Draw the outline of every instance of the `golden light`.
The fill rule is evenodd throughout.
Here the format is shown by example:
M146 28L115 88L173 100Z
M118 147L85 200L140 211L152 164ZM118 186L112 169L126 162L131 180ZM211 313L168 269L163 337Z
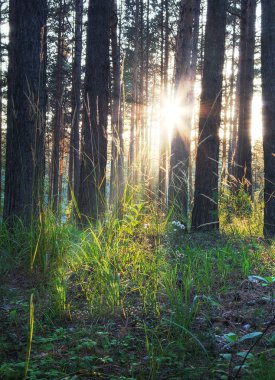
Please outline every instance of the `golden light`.
M252 109L252 133L251 138L252 136L252 142L254 143L258 140L262 140L262 99L261 94L257 93L255 93L253 98Z
M179 104L179 100L178 102L175 98L174 100L169 99L165 101L164 101L161 108L161 115L163 122L164 122L167 129L170 137L172 136L172 133L175 128L180 128L181 130L184 125L184 118L185 118L187 114L186 109Z

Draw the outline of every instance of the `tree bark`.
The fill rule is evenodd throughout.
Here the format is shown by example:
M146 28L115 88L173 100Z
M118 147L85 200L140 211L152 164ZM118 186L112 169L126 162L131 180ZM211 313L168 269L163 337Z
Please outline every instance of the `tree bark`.
M175 213L185 217L187 216L188 206L188 187L190 144L191 125L187 125L188 118L183 114L188 104L188 98L190 94L190 82L191 66L192 44L193 16L194 15L193 0L182 0L180 8L180 17L177 41L176 53L175 94L175 101L177 106L182 108L183 115L177 125L174 126L174 133L172 139L171 148L170 171L169 200L169 204L174 207Z
M52 164L52 181L51 198L53 210L56 211L58 210L59 199L59 195L62 189L60 187L60 146L63 130L62 132L63 127L62 123L63 119L63 106L64 84L64 22L65 18L64 11L64 0L59 0L59 5L58 38L58 43L56 69L56 77L55 100L55 111L54 122L53 141Z
M121 100L122 89L120 63L120 47L118 44L118 38L117 31L118 23L117 4L117 0L112 0L111 34L112 59L113 67L113 96L112 119L112 144L111 167L110 194L110 204L114 203L115 200L119 201L122 196L124 188L124 152L123 129L122 107Z
M197 70L198 56L199 34L200 30L201 0L193 0L193 21L192 44L192 51L190 71L190 91L188 97L188 104L189 114L187 117L187 125L191 125L191 136L192 134L192 128L194 132L196 127L195 118L195 86ZM189 196L188 203L189 209L193 198L194 193L193 182L193 160L189 159Z
M236 108L236 101L237 99L234 99L234 85L236 84L235 77L235 69L236 61L235 63L236 49L237 39L236 26L237 22L236 21L236 17L235 15L233 20L232 43L232 50L231 65L230 88L230 100L229 104L230 110L230 121L229 140L228 157L228 161L227 170L230 175L232 175L233 168L234 162L235 156L234 158L236 146L237 126L235 122L234 113L234 105ZM234 8L236 8L236 0L234 0ZM237 89L236 91L236 98L237 98Z
M263 104L263 135L264 157L264 168L265 178L264 199L265 203L264 216L264 233L266 237L275 237L275 150L275 70L274 66L275 58L275 3L272 1L262 0L262 82Z
M139 26L140 4L140 0L135 0L135 6L134 19L135 17L134 26L134 33L135 37L134 46L134 57L133 68L132 89L131 120L130 137L129 158L128 173L129 179L131 183L136 184L137 180L137 168L138 146L138 124L137 126L138 118L138 85L139 63L140 44L139 37Z
M162 51L161 54L162 58L161 71L161 95L165 104L168 98L168 76L169 54L169 13L168 0L162 0L161 13L162 13L161 38L161 47ZM169 142L167 126L163 117L160 122L160 147L159 178L159 199L160 203L163 207L166 206L166 194L167 180L166 182L167 174L167 162L168 140Z
M2 213L2 154L3 156L2 147L2 124L3 104L3 77L2 52L2 8L3 4L0 0L0 216Z
M45 49L47 4L47 0L31 0L27 1L17 0L10 0L9 15L10 32L8 79L7 141L4 213L4 219L9 219L12 223L15 217L19 217L27 226L31 223L32 217L40 211L43 204L44 156L45 112L46 101L45 84L46 75L45 66L46 56Z
M194 206L192 216L192 227L196 229L202 229L207 230L218 229L219 225L218 210L218 172L219 150L219 135L221 116L222 89L225 43L226 16L227 0L220 0L218 3L214 0L208 0L207 18L205 36L205 49L200 110L199 133L199 140L196 161L195 191L194 200Z
M69 199L71 199L71 191L72 191L76 200L78 199L80 176L80 134L79 136L81 108L81 69L82 47L82 39L83 29L82 25L83 17L83 0L75 0L75 30L74 35L75 39L74 46L74 56L72 74L72 120L71 125L69 169Z
M89 4L88 15L87 49L86 58L84 119L83 130L83 149L81 159L81 174L79 196L79 209L85 222L85 217L93 218L95 220L102 214L105 208L106 167L107 161L107 133L108 99L109 65L110 12L110 4L109 0L90 0Z
M252 169L251 165L252 161L251 126L252 118L253 83L254 77L254 61L255 39L256 0L242 0L241 9L241 33L240 50L239 73L240 77L239 118L238 139L237 146L237 179L244 184L246 190L251 194L252 189L251 185L252 181Z

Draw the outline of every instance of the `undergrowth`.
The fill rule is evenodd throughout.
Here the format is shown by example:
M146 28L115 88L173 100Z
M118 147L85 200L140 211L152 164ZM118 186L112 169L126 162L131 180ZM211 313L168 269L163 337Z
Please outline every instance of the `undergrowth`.
M227 343L227 334L231 334L234 325L240 335L254 330L270 317L273 299L267 287L263 288L260 280L249 280L251 275L274 276L274 245L267 246L259 240L261 227L259 222L261 209L248 201L245 206L247 211L233 217L233 211L226 208L226 196L221 207L222 234L187 233L180 223L170 220L151 203L135 203L132 198L124 204L118 216L111 212L102 220L95 225L91 223L85 230L79 230L71 220L63 223L47 210L37 226L26 230L19 220L12 233L2 224L0 228L1 275L3 280L1 288L2 312L0 350L0 379L23 379L27 367L27 379L97 379L162 379L233 378L241 359L237 354L248 349L253 337L235 346ZM274 378L275 371L271 365L274 352L274 336L267 333L253 356L248 358L240 373L245 378L269 379ZM31 340L28 323L30 304L33 309L34 324ZM238 193L230 205L237 209L243 201L244 194ZM252 296L254 304L250 308L242 309ZM236 312L243 316L232 322ZM26 354L29 346L30 350L26 368Z

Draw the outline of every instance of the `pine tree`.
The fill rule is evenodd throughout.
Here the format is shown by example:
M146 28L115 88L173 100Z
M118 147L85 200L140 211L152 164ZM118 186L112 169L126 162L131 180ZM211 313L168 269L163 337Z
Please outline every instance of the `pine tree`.
M87 50L86 57L86 62L84 108L83 139L83 143L81 161L81 174L79 196L79 209L84 218L89 217L96 219L104 212L105 202L106 173L107 157L107 121L108 117L109 55L110 17L110 0L90 0L88 14Z
M251 133L252 111L253 90L254 70L255 33L256 5L256 0L242 0L241 9L241 35L240 48L239 71L240 85L239 104L239 113L238 134L236 159L237 165L237 177L241 183L245 178L246 182L245 187L251 194L252 172L252 150Z
M264 171L265 177L264 198L265 202L264 217L264 233L266 237L275 237L275 150L275 75L274 71L275 51L275 3L272 1L262 0L262 82L263 104L263 134L264 156Z
M217 229L219 225L218 210L218 172L219 150L219 135L221 116L222 87L225 45L226 14L227 4L227 0L220 0L218 3L213 0L208 0L207 20L206 24L204 62L200 108L199 134L199 138L196 162L194 206L192 216L192 224L193 228L206 230Z
M111 164L110 193L110 203L112 203L116 200L120 200L122 196L124 187L124 152L123 129L123 124L122 109L123 105L122 92L122 76L120 68L121 61L120 47L118 43L118 19L117 0L112 0L111 34L113 77L113 92L112 115L112 141Z
M177 105L181 108L183 114L174 129L171 146L170 175L169 198L170 204L174 206L176 212L183 217L187 217L188 205L189 166L191 126L191 121L184 113L188 106L191 89L191 62L193 43L193 25L194 13L193 0L181 1L180 16L175 57L176 72L175 75L175 100Z
M30 224L33 213L37 213L43 204L44 156L45 110L46 103L45 82L45 68L46 56L45 49L47 4L47 0L31 0L27 1L11 0L9 11L10 37L9 48L8 87L7 134L6 169L4 212L4 219L17 217L21 218L25 224Z
M71 197L71 190L73 193L76 200L78 198L80 175L80 135L79 128L80 130L81 98L81 71L82 45L83 23L83 0L75 0L75 20L74 43L74 53L72 73L72 103L71 126L69 162L69 200Z

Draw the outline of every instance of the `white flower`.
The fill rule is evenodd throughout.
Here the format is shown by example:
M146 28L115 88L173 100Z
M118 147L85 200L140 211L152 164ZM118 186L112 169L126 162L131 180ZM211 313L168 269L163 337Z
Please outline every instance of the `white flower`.
M179 229L184 230L186 228L184 224L183 224L179 221L172 221L172 225L178 228Z

